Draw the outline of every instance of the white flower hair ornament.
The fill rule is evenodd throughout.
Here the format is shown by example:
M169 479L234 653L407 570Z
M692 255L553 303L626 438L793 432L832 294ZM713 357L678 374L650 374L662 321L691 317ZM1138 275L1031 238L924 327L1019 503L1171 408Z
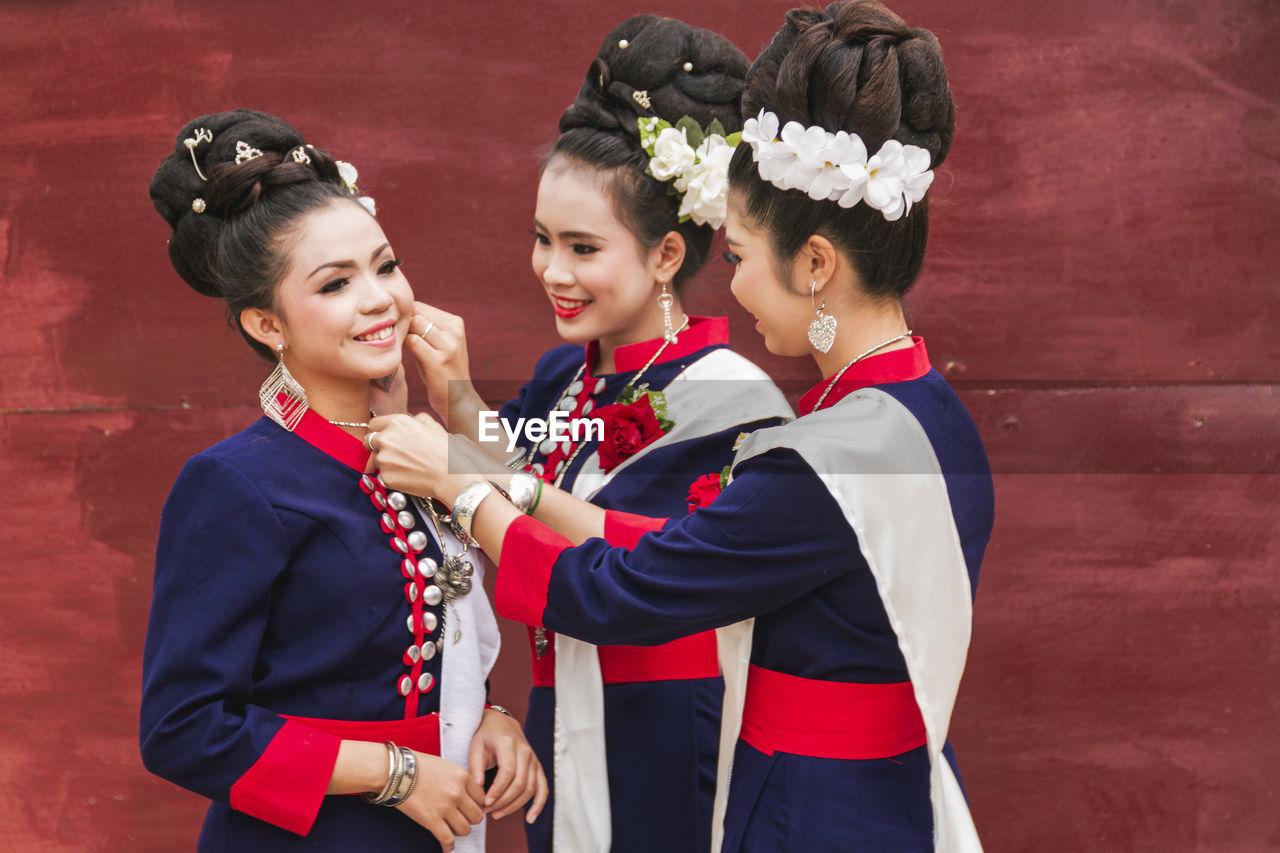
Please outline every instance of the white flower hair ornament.
M908 214L912 204L920 201L933 180L929 151L890 139L871 157L859 135L841 131L832 133L819 126L806 127L797 122L789 122L779 130L779 119L774 113L761 110L758 116L745 122L741 138L751 146L758 171L762 179L783 190L803 190L813 199L834 201L844 208L850 208L861 201L881 212L887 221L895 221Z
M335 160L341 182L347 191L356 196L356 200L373 216L377 216L376 203L372 197L361 195L357 187L358 171L350 162Z
M704 131L692 117L684 116L674 125L660 118L644 117L638 119L642 147L650 157L648 172L657 180L671 183L670 192L682 196L678 214L680 223L691 220L699 225L708 225L715 229L722 227L726 216L728 192L728 166L736 146L742 138L742 133L725 134L723 126L715 119Z

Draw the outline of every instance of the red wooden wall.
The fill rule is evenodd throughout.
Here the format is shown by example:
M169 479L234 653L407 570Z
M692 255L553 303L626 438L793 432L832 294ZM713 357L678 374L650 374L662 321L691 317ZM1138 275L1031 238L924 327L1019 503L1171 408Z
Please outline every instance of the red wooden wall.
M1280 20L1270 0L1081 0L1065 3L897 1L895 9L942 38L960 111L956 146L937 184L932 256L912 304L913 321L979 421L998 474L999 518L979 591L974 642L952 732L988 851L1249 851L1280 848L1278 534L1280 393L1275 233L1280 182L1280 69L1273 56ZM135 747L139 672L159 508L183 459L252 420L263 366L222 322L219 306L190 292L167 266L164 226L145 196L148 177L186 118L244 105L285 115L311 139L357 164L420 297L467 316L476 374L516 382L556 337L527 261L537 148L547 142L605 32L637 7L572 0L454 4L145 0L128 4L12 1L0 5L0 470L9 497L0 508L0 847L21 851L165 851L192 847L203 801L145 773ZM751 54L775 31L786 3L716 0L689 6L663 0L644 8L721 30ZM496 692L519 710L528 683L521 632L511 629ZM739 311L732 311L735 343L782 379L812 381L811 367L768 357ZM725 265L713 263L698 285L693 307L712 312L727 302ZM523 850L515 824L494 831L491 850Z

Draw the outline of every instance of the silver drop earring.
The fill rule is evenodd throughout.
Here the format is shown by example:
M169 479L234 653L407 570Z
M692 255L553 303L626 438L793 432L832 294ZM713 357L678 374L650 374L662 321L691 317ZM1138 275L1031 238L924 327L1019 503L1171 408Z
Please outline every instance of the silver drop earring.
M816 294L816 279L811 283L811 300L817 315L808 328L808 338L813 347L821 353L827 353L833 347L837 329L837 322L834 316L825 313L825 297L821 305L817 305Z
M276 366L264 382L260 389L260 404L264 414L281 426L292 432L310 407L304 389L291 374L284 362L285 345L281 343L276 346L278 361Z
M664 331L663 338L668 343L674 343L678 342L677 334L673 329L671 310L674 303L674 298L667 288L667 281L662 281L662 291L657 299L659 306L663 309Z

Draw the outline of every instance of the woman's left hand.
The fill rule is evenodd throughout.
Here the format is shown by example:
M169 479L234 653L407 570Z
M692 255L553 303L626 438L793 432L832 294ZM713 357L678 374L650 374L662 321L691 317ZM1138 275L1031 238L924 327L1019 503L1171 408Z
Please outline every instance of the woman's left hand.
M549 790L545 774L541 765L524 735L519 723L513 718L498 711L487 708L471 744L469 763L472 778L481 784L486 770L496 764L498 772L486 795L484 811L499 820L533 798L526 819L530 824L535 821L546 803Z

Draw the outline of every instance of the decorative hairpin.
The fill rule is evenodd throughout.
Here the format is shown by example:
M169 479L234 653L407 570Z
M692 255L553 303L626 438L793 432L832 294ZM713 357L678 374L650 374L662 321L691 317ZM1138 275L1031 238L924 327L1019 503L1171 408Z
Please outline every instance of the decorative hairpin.
M212 132L205 128L197 128L194 136L186 138L183 143L185 147L189 150L193 163L195 169L202 180L207 181L207 178L202 171L196 159L195 152L195 148L202 142L211 142L213 138Z
M237 166L263 156L262 151L249 145L243 141L237 141L236 146L236 155L234 161Z
M196 197L198 198L193 199L191 207L194 213L199 214L204 213L207 207L206 201L202 198Z
M291 151L292 160L297 163L310 165L312 162L311 157L307 154L304 146L299 146Z
M651 109L651 101L647 90L636 90L632 96L636 103L645 109Z

